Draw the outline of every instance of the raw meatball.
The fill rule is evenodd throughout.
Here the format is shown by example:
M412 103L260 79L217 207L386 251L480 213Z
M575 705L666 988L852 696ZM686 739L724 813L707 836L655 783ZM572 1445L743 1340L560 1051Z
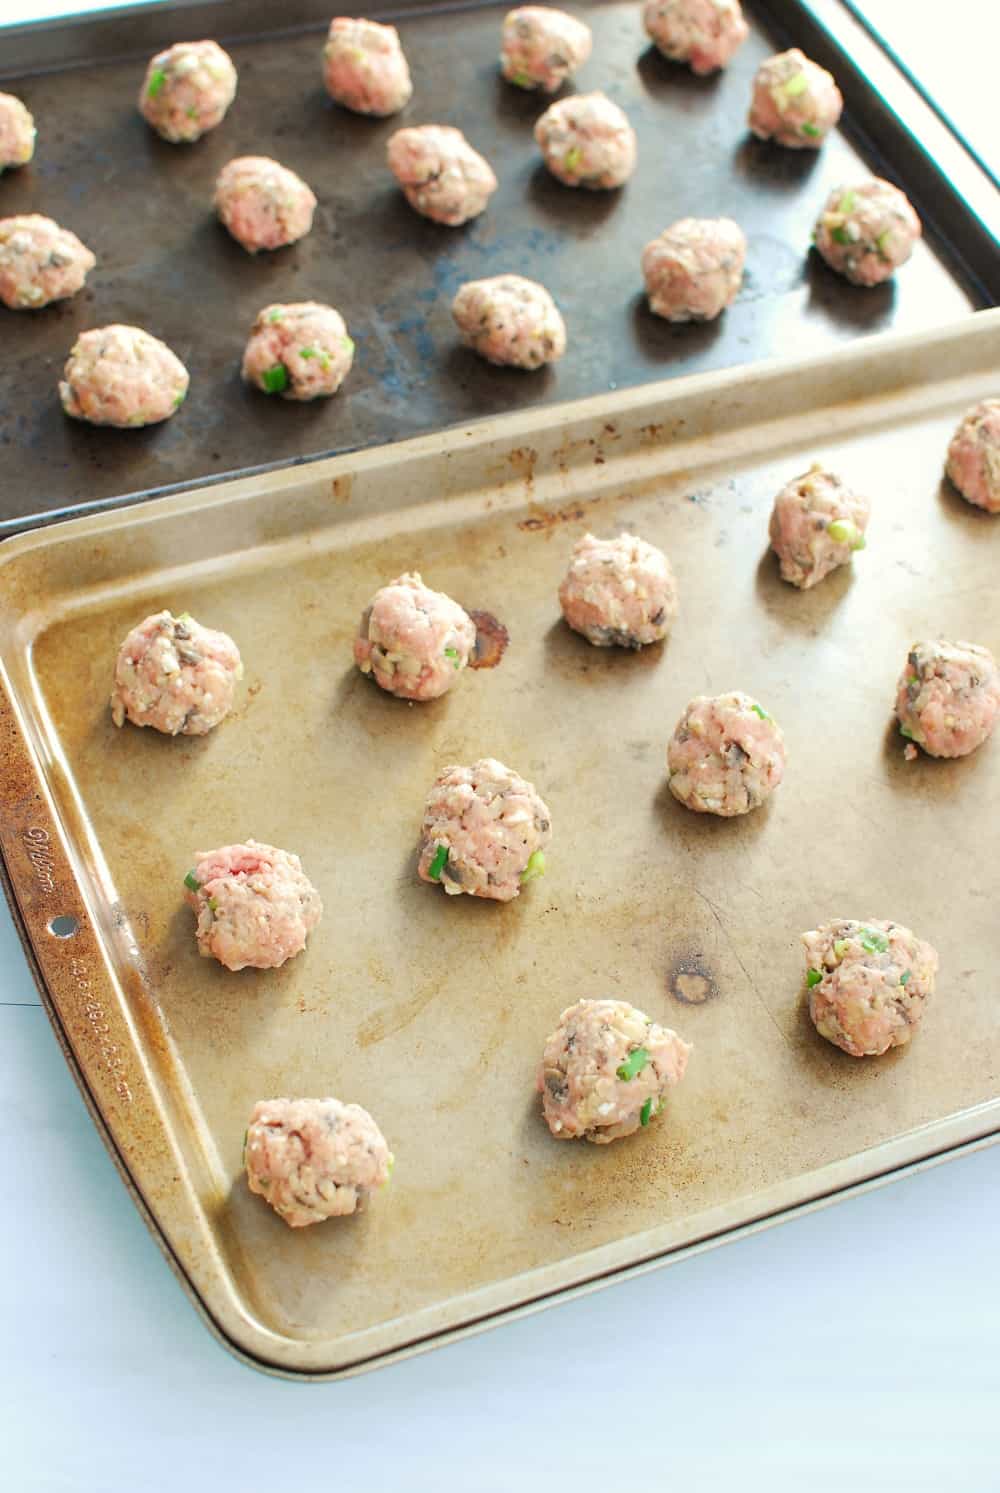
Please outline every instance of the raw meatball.
M524 6L509 12L503 22L501 67L504 78L520 87L554 93L590 56L592 45L591 30L585 23L561 10L540 6Z
M408 65L395 27L368 20L337 17L331 22L324 52L324 72L326 87L332 98L343 106L362 114L386 117L400 111L412 97L412 84Z
M71 350L58 391L66 414L99 425L137 427L160 422L170 417L184 403L190 380L185 366L165 344L142 329L124 325L111 325L82 333Z
M967 501L992 513L1000 513L1000 398L991 398L980 403L967 413L956 430L948 449L947 474L960 493Z
M953 643L937 640L914 643L898 684L896 712L902 734L933 756L951 758L969 754L989 739L1000 713L1000 677L995 660L987 648L962 641Z
M563 356L566 346L566 330L562 317L547 289L539 283L517 275L509 274L465 283L459 290L452 304L452 315L466 345L494 364L536 369Z
M114 685L110 701L114 725L121 727L126 718L136 726L149 726L166 734L204 735L221 722L232 708L236 684L244 674L238 646L226 633L204 627L185 612L175 619L168 609L148 617L128 634L120 649L115 666Z
M196 854L194 868L184 877L185 899L197 915L196 935L200 955L214 958L233 972L247 968L278 968L305 948L307 937L319 922L323 909L319 894L303 873L299 856L250 839L246 842Z
M233 159L222 169L216 181L214 202L219 218L230 233L249 253L275 249L298 241L311 230L317 199L310 189L293 171L266 157L246 156Z
M810 1015L819 1033L853 1057L879 1056L891 1047L906 1044L920 1023L927 1000L932 996L939 961L936 951L906 928L888 921L840 919L801 935L806 952Z
M5 169L23 166L33 158L37 133L31 113L19 98L9 94L0 92L0 175Z
M447 226L458 226L483 212L498 183L491 166L467 141L461 131L450 126L427 125L400 129L389 138L387 149L388 166L399 183L410 206L423 216Z
M741 815L760 806L783 779L786 757L784 739L780 727L758 703L739 691L714 697L698 696L690 701L670 740L668 749L669 789L687 808L726 817Z
M661 1026L626 1001L582 999L564 1011L554 1032L547 1039L536 1082L549 1130L558 1139L582 1138L600 1145L630 1135L661 1112L667 1088L683 1079L691 1047L672 1030Z
M265 1198L290 1227L302 1227L362 1210L371 1196L389 1181L394 1159L380 1130L370 1113L357 1104L345 1104L337 1099L278 1099L257 1102L252 1113L244 1145L244 1160L250 1191Z
M734 301L741 288L747 241L738 225L729 218L709 219L684 218L675 223L645 247L642 257L642 268L651 311L673 322L714 319Z
M324 304L306 302L269 305L258 313L243 357L242 378L269 394L279 394L286 399L304 401L335 394L350 371L353 363L354 344L338 311Z
M601 92L565 98L550 106L536 122L534 134L549 171L567 186L594 189L612 189L621 186L634 172L636 161L636 135L624 112Z
M476 625L462 607L445 594L427 588L418 573L405 573L377 591L362 615L358 635L354 642L354 659L363 673L371 674L382 690L410 700L433 700L448 691L469 662L476 642Z
M659 50L671 60L688 64L695 74L704 75L725 67L748 36L749 29L743 17L739 0L647 0L644 10L643 21L646 31Z
M870 518L870 500L847 487L840 478L815 462L809 471L786 484L775 498L769 526L770 543L779 558L782 578L802 589L812 587L837 567L850 562L854 552L866 548L865 534Z
M233 101L237 87L237 71L230 57L214 40L178 43L154 55L149 62L140 92L138 106L145 119L164 140L173 143L191 143L221 123Z
M75 235L48 218L37 214L29 214L0 219L0 300L11 309L38 309L54 301L74 296L83 286L87 275L97 262L95 256Z
M575 543L568 571L559 588L559 601L567 624L597 646L617 646L635 649L664 639L677 614L677 590L668 558L661 550L628 532L613 540L598 539L588 532Z
M888 280L897 268L907 261L922 233L920 220L906 196L890 183L879 178L871 178L857 185L837 187L830 195L815 227L814 242L817 250L830 267L857 285L870 287Z
M772 56L762 63L755 77L748 124L752 132L761 139L773 139L776 143L792 148L819 148L840 118L843 107L843 98L832 75L810 59L798 48Z
M532 785L495 759L484 758L469 766L450 766L437 778L425 806L418 873L422 880L440 883L448 894L468 894L505 902L518 896L523 884L545 873L545 849L551 838L551 815Z

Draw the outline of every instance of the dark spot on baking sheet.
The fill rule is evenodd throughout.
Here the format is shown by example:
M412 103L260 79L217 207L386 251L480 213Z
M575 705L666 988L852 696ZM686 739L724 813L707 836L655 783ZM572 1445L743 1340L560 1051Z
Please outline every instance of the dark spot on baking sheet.
M532 510L526 518L518 522L518 529L529 532L539 532L550 531L563 523L578 521L584 519L585 509L579 505L563 509L549 510L533 506Z
M719 994L713 974L703 961L700 952L689 956L682 956L675 961L668 974L668 990L674 998L687 1005L701 1005Z
M469 659L469 667L473 669L486 669L496 667L500 662L509 642L509 634L507 628L490 612L477 609L465 609L476 628L476 638L472 654Z
M353 478L349 473L343 476L334 478L332 484L332 498L339 503L346 503L350 501Z

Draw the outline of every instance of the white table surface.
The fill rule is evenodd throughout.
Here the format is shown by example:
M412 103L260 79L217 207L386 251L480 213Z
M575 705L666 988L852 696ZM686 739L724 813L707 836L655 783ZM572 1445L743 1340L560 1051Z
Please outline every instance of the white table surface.
M808 1492L999 1493L1000 1470L1000 1146L986 1150L643 1278L354 1380L316 1385L276 1381L236 1363L204 1329L136 1213L90 1121L50 1030L6 911L0 908L0 1092L7 1095L4 1228L0 1229L0 1485L12 1493L196 1493L202 1489L344 1489L351 1493L506 1493L555 1478L584 1490L632 1484L650 1490L804 1489ZM78 8L61 0L0 0L0 17L11 22Z

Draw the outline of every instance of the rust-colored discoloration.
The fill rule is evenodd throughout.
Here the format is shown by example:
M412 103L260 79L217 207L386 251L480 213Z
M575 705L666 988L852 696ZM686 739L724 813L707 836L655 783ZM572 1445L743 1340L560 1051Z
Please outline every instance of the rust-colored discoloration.
M469 667L473 669L492 669L500 663L509 643L509 633L506 627L490 612L478 609L466 609L476 628L476 639L473 651L469 659Z
M583 505L576 504L560 509L549 509L534 505L529 505L529 515L518 521L518 529L527 532L550 532L561 525L582 520L586 514Z
M516 476L523 480L529 488L533 483L536 465L538 461L538 452L535 448L528 446L519 446L508 452L506 460Z
M667 984L670 994L677 1000L689 1005L701 1005L719 994L713 973L703 961L699 952L677 959L668 974Z
M337 504L346 504L350 501L353 483L353 474L344 474L334 478L331 485L332 489L332 497Z

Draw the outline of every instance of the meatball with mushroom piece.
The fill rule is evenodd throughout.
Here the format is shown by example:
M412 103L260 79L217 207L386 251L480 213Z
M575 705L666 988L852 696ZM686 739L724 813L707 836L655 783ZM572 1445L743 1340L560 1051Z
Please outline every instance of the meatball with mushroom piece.
M537 282L517 275L509 274L465 283L459 290L452 304L452 315L466 345L492 364L532 370L562 358L566 347L566 331L562 316L546 288Z
M96 264L96 257L73 233L43 215L29 214L0 219L0 299L11 310L37 310L55 301L72 297L83 287L88 273Z
M830 267L858 286L871 287L883 283L909 258L922 233L920 220L906 196L892 184L878 177L852 186L839 186L830 195L815 227L814 241L817 251Z
M967 501L992 513L1000 513L1000 398L989 398L978 404L963 417L949 445L947 457L947 475L959 492Z
M590 27L574 16L558 9L541 6L523 6L509 12L503 21L501 61L502 76L523 89L555 93L570 76L587 61L593 48Z
M498 183L491 166L468 142L460 130L449 126L429 125L399 129L390 137L387 147L388 164L411 207L421 215L446 226L458 226L483 212Z
M659 51L670 60L688 64L696 75L706 75L725 67L750 34L738 0L647 0L642 17L645 30Z
M619 187L633 174L636 163L636 135L625 113L601 92L564 98L550 106L536 122L534 133L548 170L566 186L609 191Z
M937 640L913 643L899 681L895 709L902 734L933 757L952 758L967 755L983 744L991 735L1000 713L1000 672L989 649L963 641L953 643Z
M449 895L466 894L506 902L518 896L523 885L545 873L545 849L551 838L551 813L532 785L495 759L484 758L468 766L448 766L433 785L425 806L418 871L420 879L441 884Z
M559 588L559 600L566 623L596 646L637 649L665 638L677 614L677 590L668 558L661 550L628 532L614 539L598 539L589 532L575 542L568 570Z
M669 788L675 798L689 809L731 818L760 807L782 780L787 757L781 728L756 701L739 691L714 697L698 696L690 701L673 734L668 747Z
M663 1109L667 1089L683 1079L691 1047L671 1029L660 1026L627 1002L613 999L582 999L564 1011L554 1032L547 1038L535 1085L542 1098L543 1115L553 1136L558 1139L582 1139L599 1144L610 1143L648 1125Z
M177 43L153 56L149 62L139 95L138 106L144 118L163 139L170 143L192 143L221 123L233 101L237 90L237 72L231 58L214 40Z
M307 938L319 922L323 910L320 896L303 872L299 856L250 839L246 842L196 854L194 867L184 877L185 899L197 915L196 937L200 955L216 959L232 972L247 968L276 969L305 949Z
M111 708L114 725L121 727L126 719L138 727L149 726L167 735L204 735L220 723L232 708L236 684L244 675L238 646L226 633L202 626L185 612L175 619L168 609L148 617L128 634L120 649L115 666Z
M354 346L342 317L336 309L319 302L269 304L257 314L242 360L242 378L268 394L278 394L288 400L305 401L334 395L342 385L353 364Z
M293 171L266 157L245 156L232 159L222 170L216 180L214 202L219 218L234 239L249 253L280 248L300 240L311 230L317 200L310 188Z
M907 1044L920 1023L926 1003L933 993L939 958L935 950L903 926L888 921L840 919L801 935L806 953L809 1012L818 1033L853 1057L879 1056L892 1047Z
M759 68L754 81L748 125L755 136L793 149L806 148L818 149L839 120L843 107L843 98L832 75L797 48L769 57Z
M375 117L388 117L404 108L412 95L412 84L408 65L395 27L360 18L337 17L332 20L324 50L324 75L327 91L336 102L355 112Z
M244 1144L244 1162L250 1191L263 1197L290 1227L297 1228L361 1211L374 1194L389 1181L394 1159L376 1122L365 1108L330 1097L321 1099L277 1099L260 1101L254 1106Z
M190 379L186 368L166 344L139 327L112 325L83 332L72 347L58 390L65 414L89 423L124 428L136 428L164 421L174 414L186 398Z
M405 573L378 590L363 612L353 654L361 673L369 674L384 691L409 700L431 700L447 692L470 662L476 643L476 626L464 609L447 595L427 588L419 573Z
M651 311L672 322L702 321L716 318L734 301L741 288L746 252L746 239L740 227L730 218L704 219L685 218L675 223L645 247L642 257L642 269Z
M5 169L22 167L33 158L37 133L32 114L20 99L13 95L0 92L0 175Z
M782 578L801 589L811 588L838 567L850 563L855 551L864 549L871 508L870 500L848 488L839 477L815 462L808 472L789 481L775 497L769 528L770 543L779 559Z

